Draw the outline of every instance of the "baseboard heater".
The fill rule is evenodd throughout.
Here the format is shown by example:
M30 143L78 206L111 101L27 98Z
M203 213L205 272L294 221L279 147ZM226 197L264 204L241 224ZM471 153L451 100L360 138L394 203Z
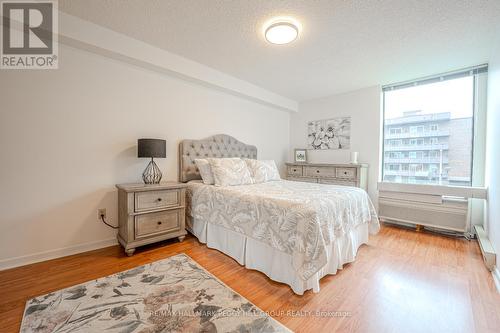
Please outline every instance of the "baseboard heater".
M469 199L473 198L480 199L486 199L486 189L475 187L462 187L406 184L388 183L383 182L378 185L379 193L379 217L383 220L394 223L399 223L436 228L442 230L464 233L470 232L470 204Z
M486 232L482 226L478 225L474 226L480 247L483 258L487 268L492 272L496 264L496 254L491 243L488 238Z

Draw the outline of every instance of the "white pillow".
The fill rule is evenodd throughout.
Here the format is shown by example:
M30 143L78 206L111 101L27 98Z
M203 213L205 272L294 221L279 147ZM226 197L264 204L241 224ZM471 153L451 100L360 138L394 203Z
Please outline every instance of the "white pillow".
M214 182L215 186L225 186L236 185L253 184L253 180L249 171L246 163L242 159L238 158L209 158L208 161L211 167L212 173L214 178Z
M202 178L204 184L211 185L215 184L214 183L214 179L210 164L209 163L207 159L195 159L194 161L199 171Z
M244 159L251 173L255 183L261 183L276 180L281 180L280 175L274 160L266 160Z

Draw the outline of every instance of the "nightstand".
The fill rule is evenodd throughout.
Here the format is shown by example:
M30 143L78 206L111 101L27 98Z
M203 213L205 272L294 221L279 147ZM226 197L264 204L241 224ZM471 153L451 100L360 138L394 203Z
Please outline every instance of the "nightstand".
M167 182L153 185L139 184L120 184L115 186L118 188L119 230L117 238L119 242L124 248L129 257L134 253L136 247L172 238L177 238L182 241L187 233L185 229L185 193L187 185L183 183L173 182Z

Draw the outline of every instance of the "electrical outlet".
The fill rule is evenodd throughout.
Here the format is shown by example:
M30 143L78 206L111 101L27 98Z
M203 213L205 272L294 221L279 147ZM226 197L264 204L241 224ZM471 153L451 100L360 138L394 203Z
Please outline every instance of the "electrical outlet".
M104 208L100 209L98 209L98 220L101 221L102 217L102 215L105 220L106 218L106 209Z

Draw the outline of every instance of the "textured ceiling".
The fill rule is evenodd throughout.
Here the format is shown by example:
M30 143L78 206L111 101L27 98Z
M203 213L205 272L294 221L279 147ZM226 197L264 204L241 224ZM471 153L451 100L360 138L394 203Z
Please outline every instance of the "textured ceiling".
M487 62L493 45L500 42L500 0L305 0L299 1L281 0L59 0L60 10L193 60L290 98L300 101L379 84L386 84ZM266 43L262 35L262 25L273 16L291 16L302 22L303 30L298 40L291 44L278 46Z

